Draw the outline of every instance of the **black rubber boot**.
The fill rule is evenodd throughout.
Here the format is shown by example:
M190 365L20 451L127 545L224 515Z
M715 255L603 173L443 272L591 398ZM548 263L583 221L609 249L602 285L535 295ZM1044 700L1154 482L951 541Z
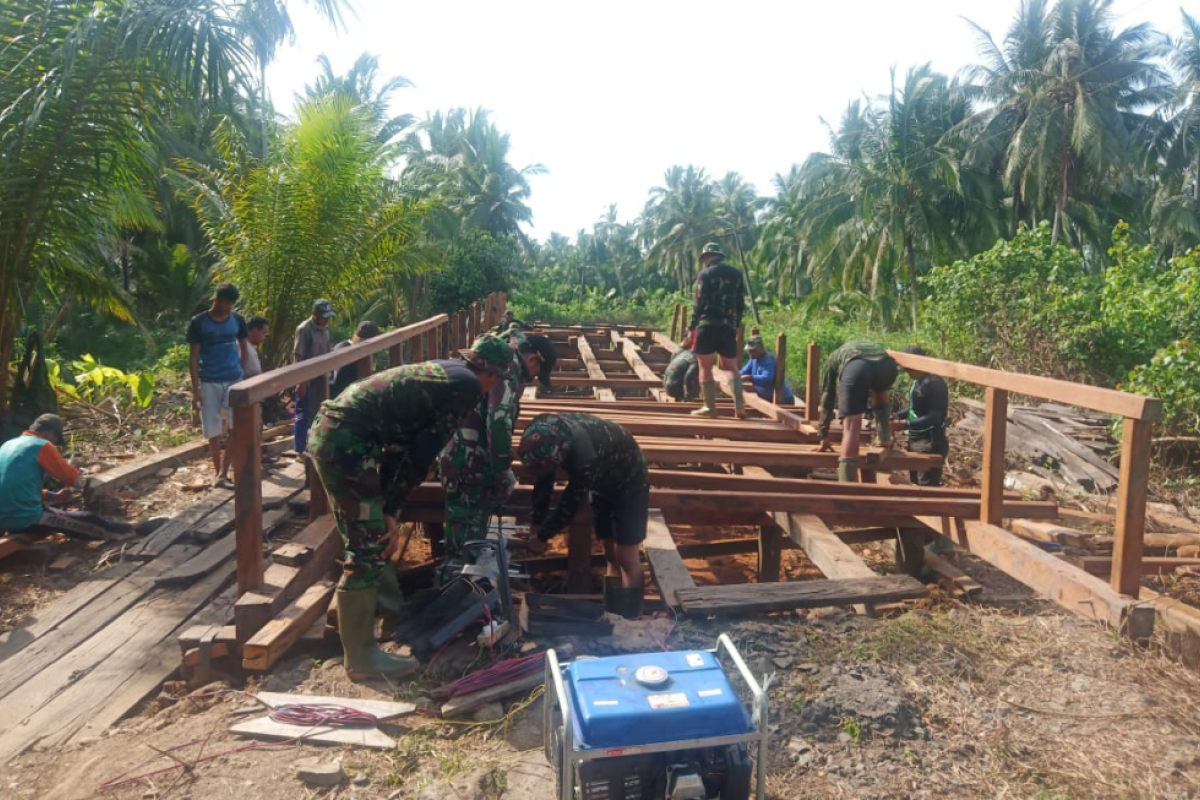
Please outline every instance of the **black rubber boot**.
M641 617L644 598L644 588L640 587L633 588L617 587L612 590L612 605L611 612L626 618Z

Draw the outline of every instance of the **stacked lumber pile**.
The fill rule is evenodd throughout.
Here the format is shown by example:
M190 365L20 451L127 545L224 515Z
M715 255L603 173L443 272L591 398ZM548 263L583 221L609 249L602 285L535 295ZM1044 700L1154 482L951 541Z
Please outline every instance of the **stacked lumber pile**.
M1007 421L1006 450L1024 454L1032 463L1031 471L1047 480L1061 479L1090 493L1109 493L1117 487L1119 468L1112 463L1115 445L1109 434L1110 417L1053 403L1043 403L1036 406L1009 406ZM971 399L960 399L967 414L955 426L981 433L984 429L985 405Z

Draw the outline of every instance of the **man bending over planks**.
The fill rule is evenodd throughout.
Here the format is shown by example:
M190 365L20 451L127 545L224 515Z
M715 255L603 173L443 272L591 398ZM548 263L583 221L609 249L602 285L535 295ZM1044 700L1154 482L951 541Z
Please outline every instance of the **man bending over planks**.
M833 450L829 436L835 406L843 424L843 430L837 480L844 482L858 482L859 442L863 416L869 408L873 407L880 443L891 446L890 408L889 391L898 374L898 366L881 344L868 341L853 341L844 344L831 353L824 366L821 383L821 397L818 429L821 437L819 452L828 452Z
M494 338L478 348L459 352L460 359L431 361L388 369L350 385L339 397L324 401L313 422L308 452L331 503L346 548L345 569L338 591L338 622L345 655L345 667L352 680L373 676L399 677L416 670L417 661L384 653L374 638L374 625L386 559L397 546L399 509L405 498L423 481L437 455L467 414L484 402L484 395L498 384L512 364L509 348Z
M905 410L897 411L891 424L893 432L906 431L908 436L907 451L912 452L937 454L943 456L943 463L931 469L922 471L910 471L910 478L914 484L924 486L940 486L943 482L943 467L949 448L945 425L948 409L948 389L944 380L939 376L908 368L904 368L913 382L910 390L909 407ZM922 356L927 354L920 346L912 345L905 349L905 353Z
M519 458L535 478L531 518L534 525L534 537L525 540L531 551L545 552L549 539L569 525L590 492L594 530L603 546L607 563L604 592L606 609L627 616L639 616L644 594L644 579L639 550L646 536L649 501L649 488L646 462L633 436L620 425L585 413L540 414L528 424L520 442ZM558 507L547 517L557 469L564 469L569 480Z

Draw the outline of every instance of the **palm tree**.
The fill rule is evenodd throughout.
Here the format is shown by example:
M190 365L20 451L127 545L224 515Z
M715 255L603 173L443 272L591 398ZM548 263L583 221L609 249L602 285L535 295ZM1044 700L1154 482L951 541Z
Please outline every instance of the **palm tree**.
M1011 131L1004 153L1004 180L1022 205L1053 214L1052 243L1057 243L1067 227L1076 226L1095 243L1107 225L1099 208L1106 193L1104 183L1129 166L1136 142L1133 134L1149 122L1145 109L1159 107L1168 97L1168 78L1154 60L1158 35L1146 23L1115 32L1111 0L1059 0L1051 10L1044 0L1025 0L1001 50L978 25L988 63L973 72L978 90L997 105L983 112L984 130Z
M642 234L648 245L647 261L658 265L659 270L675 280L677 290L684 291L694 280L700 260L700 251L706 241L713 237L719 225L714 213L715 195L714 186L703 169L691 165L687 167L673 166L664 174L664 185L650 189L650 199L643 214L645 223Z
M287 332L307 316L312 298L323 296L345 304L381 289L390 277L410 275L442 264L442 252L427 246L423 232L430 204L407 198L388 177L396 152L379 138L381 123L370 108L337 93L300 103L295 124L285 128L278 146L265 161L252 154L245 140L231 124L217 132L222 163L217 170L195 163L183 164L176 182L192 200L217 255L217 273L242 287L247 310L266 314L275 330ZM290 345L283 335L269 344L264 362L281 363Z
M412 83L406 77L396 76L380 83L380 67L378 57L368 53L362 53L346 74L337 76L328 57L323 54L317 58L322 72L313 84L305 86L304 97L311 99L339 93L370 109L374 118L382 123L379 134L381 142L390 142L415 123L417 118L409 114L389 116L389 110L392 97L399 89L411 87Z
M156 139L173 104L185 96L218 99L231 95L231 81L242 75L248 59L233 22L213 0L114 0L105 3L55 2L40 4L34 13L23 3L0 3L0 130L0 311L0 365L9 363L24 304L36 286L69 286L77 298L119 316L131 317L124 297L100 279L101 242L114 241L122 222L110 212L120 198L143 194L154 184L153 159ZM0 414L7 411L8 380L0 380Z

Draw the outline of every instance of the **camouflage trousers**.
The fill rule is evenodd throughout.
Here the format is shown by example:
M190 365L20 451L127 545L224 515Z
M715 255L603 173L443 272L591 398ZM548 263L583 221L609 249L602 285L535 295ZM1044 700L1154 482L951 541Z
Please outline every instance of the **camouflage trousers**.
M942 455L943 459L949 453L949 445L944 429L936 428L929 432L915 435L910 434L907 448L909 452ZM926 470L920 471L910 470L910 479L913 484L921 486L943 486L943 465Z
M377 587L385 564L383 556L387 531L384 515L385 496L393 498L406 496L424 480L425 473L411 463L406 452L384 453L378 444L361 438L335 414L330 416L323 410L317 414L310 430L308 453L327 494L345 547L343 587L351 590Z
M487 449L460 431L439 456L438 469L445 490L446 506L446 517L444 529L445 554L447 559L461 557L465 541L485 536L489 510L486 506L488 494L484 480L491 460Z

